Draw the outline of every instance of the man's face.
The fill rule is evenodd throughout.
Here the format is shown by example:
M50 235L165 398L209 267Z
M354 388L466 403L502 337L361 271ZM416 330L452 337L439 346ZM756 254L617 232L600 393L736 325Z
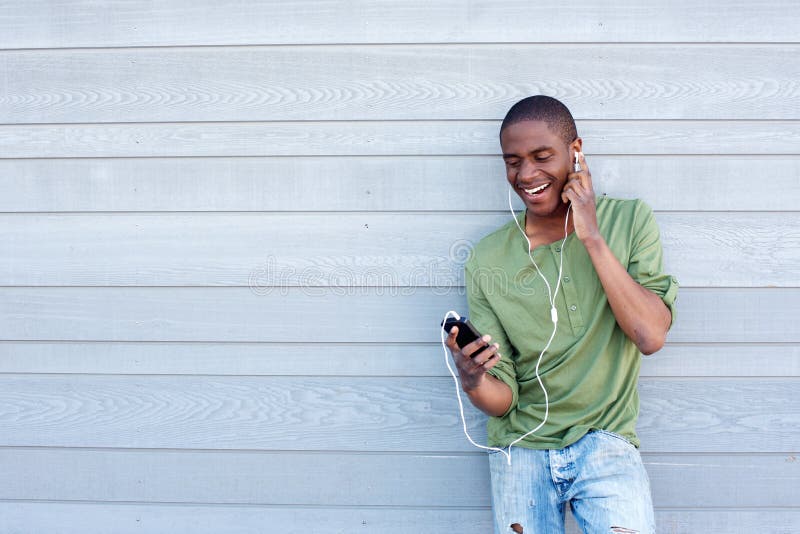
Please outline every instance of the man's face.
M544 121L522 121L506 127L501 136L501 144L508 182L514 190L522 199L530 213L539 217L562 216L567 206L562 200L561 194L573 165L574 151L582 148L580 138L567 145L560 136L551 131Z

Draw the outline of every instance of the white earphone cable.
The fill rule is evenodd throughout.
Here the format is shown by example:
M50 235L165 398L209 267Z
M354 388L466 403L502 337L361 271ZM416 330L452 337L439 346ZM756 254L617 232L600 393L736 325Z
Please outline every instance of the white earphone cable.
M559 291L563 269L563 252L565 243L568 236L568 221L571 204L568 205L565 220L564 230L565 234L559 250L559 266L557 279L554 292L532 256L531 243L525 231L520 225L514 212L511 200L511 189L509 186L508 198L510 211L517 226L525 239L528 246L528 257L547 287L553 328L552 332L536 363L535 370L536 377L545 397L545 414L541 422L534 428L511 442L507 448L490 447L478 444L469 435L465 419L463 403L460 394L460 382L455 372L450 365L448 352L445 342L445 331L443 326L440 330L446 365L454 381L461 419L464 433L471 444L482 449L501 452L506 456L507 462L511 466L511 447L520 441L539 430L546 422L549 415L549 400L547 391L539 373L539 367L545 353L549 348L555 336L557 329L558 317L555 300ZM445 314L443 322L451 315L458 320L460 316L452 310Z
M448 352L445 342L445 330L443 326L440 330L440 332L446 365L455 383L456 393L464 433L471 444L481 449L499 451L506 455L510 464L510 454L500 448L481 445L475 442L471 437L468 431L465 418L463 402L460 395L460 382L455 372L452 368L449 362L450 358ZM453 316L456 320L461 318L455 311L449 310L444 317L445 322L449 316Z

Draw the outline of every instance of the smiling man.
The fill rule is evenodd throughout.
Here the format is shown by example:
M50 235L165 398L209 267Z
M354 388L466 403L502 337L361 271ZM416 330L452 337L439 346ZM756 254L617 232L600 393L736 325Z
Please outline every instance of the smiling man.
M465 267L470 319L484 337L461 348L455 343L456 327L447 339L463 388L474 405L491 416L488 425L489 445L503 450L489 454L495 533L563 533L566 503L570 504L579 526L587 533L655 532L649 482L638 449L640 443L635 430L640 405L637 388L641 356L660 350L673 320L678 281L663 272L661 241L652 210L641 201L595 197L591 176L571 112L560 102L552 97L534 96L520 101L509 110L501 126L500 140L509 188L524 201L525 211L476 245Z

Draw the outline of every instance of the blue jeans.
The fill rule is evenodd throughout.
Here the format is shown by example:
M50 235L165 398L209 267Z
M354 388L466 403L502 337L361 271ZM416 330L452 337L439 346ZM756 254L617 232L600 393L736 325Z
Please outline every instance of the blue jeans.
M489 453L495 534L523 533L528 534L558 534L564 532L565 508L569 501L577 523L585 534L604 533L651 534L656 531L648 476L644 468L639 451L622 436L601 430L590 432L576 442L562 449L540 450L512 447L510 467L505 455L498 452Z

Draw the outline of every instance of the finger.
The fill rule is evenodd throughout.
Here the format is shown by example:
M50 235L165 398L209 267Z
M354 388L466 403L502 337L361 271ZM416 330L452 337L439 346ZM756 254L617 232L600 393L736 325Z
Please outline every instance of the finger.
M476 368L485 366L487 362L493 358L496 358L499 354L499 344L494 343L471 360L474 362Z
M470 358L479 350L483 347L487 345L491 339L491 335L485 335L480 338L468 344L461 349L464 355Z
M500 362L501 356L499 353L495 353L490 359L483 363L482 367L486 371L490 370L492 368Z
M464 366L466 372L472 375L476 375L483 374L485 371L484 364L497 354L497 347L491 344L487 349L483 351L477 356L471 359L468 359Z
M577 193L578 192L585 187L583 183L581 174L574 174L568 178L568 180L564 187L565 189L568 187L575 189Z
M590 190L586 188L582 178L585 179L585 177L583 177L579 174L572 174L568 179L562 190L562 193L567 191L572 190L580 196L584 196L590 192Z
M581 166L581 173L580 171L582 185L588 189L592 188L591 174L587 165L584 153L582 151L577 153L579 157L579 162Z
M472 354L471 361L475 366L479 366L486 360L490 358L492 354L496 353L499 348L499 344L494 343L478 349L479 350Z
M573 179L569 180L562 190L562 199L565 203L569 201L572 197L568 197L568 193L572 193L573 195L577 192L576 188L580 186L579 180Z
M579 196L573 188L567 189L566 186L562 194L562 199L564 203L572 202L574 205L579 200Z
M581 171L579 172L569 173L567 176L567 181L565 187L570 184L584 188L588 189L586 185L590 183L590 179L587 172Z
M581 169L581 172L585 171L588 172L589 170L588 165L586 161L585 154L581 151L576 152L576 153L578 157L578 161L580 165Z

